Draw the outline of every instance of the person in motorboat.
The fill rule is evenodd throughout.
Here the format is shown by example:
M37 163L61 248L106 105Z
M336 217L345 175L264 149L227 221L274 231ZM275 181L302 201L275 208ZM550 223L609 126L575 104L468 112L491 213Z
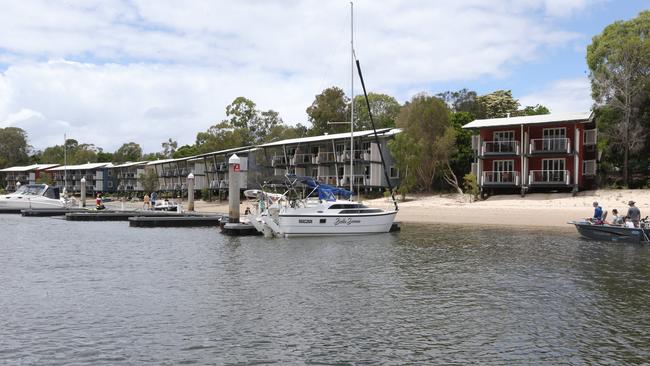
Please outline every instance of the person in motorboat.
M639 208L635 206L635 201L630 200L628 203L629 206L628 211L626 216L628 220L632 222L635 228L638 228L640 223L641 214Z
M587 219L587 221L591 222L592 224L601 225L604 223L604 218L605 220L606 212L604 215L603 208L599 205L597 201L593 202L594 212L593 217Z
M150 197L150 199L152 208L156 206L157 198L157 192L153 191Z
M613 215L611 225L620 226L624 225L625 223L625 216L619 214L617 209L613 209L612 212Z

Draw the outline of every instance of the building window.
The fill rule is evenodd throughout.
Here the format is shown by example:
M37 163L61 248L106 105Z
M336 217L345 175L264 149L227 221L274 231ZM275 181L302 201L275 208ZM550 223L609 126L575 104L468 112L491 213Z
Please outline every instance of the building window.
M495 131L493 134L493 144L494 144L493 148L494 152L506 153L511 152L509 153L515 152L515 135L514 131Z
M566 150L567 143L566 136L566 128L562 127L560 128L547 128L543 129L543 145L542 147L543 151L561 151Z
M494 171L490 172L486 172L486 178L488 182L495 183L515 183L514 160L494 160L492 166Z
M566 170L565 169L565 159L542 159L542 180L546 182L563 182L565 179Z
M108 188L113 188L113 182L112 181L108 181Z
M394 165L393 164L390 168L390 177L391 179L395 179L399 178L399 169Z

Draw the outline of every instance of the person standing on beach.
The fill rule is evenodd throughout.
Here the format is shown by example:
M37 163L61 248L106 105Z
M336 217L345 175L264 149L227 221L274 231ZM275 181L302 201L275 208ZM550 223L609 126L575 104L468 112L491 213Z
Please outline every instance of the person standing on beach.
M146 193L143 199L143 210L149 210L151 209L150 200L150 196L147 194Z
M154 190L152 193L150 198L151 204L152 209L155 209L157 198L157 194Z
M639 208L635 206L635 201L630 200L628 203L629 206L627 214L627 218L634 224L634 227L638 228L640 224L640 220L641 214Z

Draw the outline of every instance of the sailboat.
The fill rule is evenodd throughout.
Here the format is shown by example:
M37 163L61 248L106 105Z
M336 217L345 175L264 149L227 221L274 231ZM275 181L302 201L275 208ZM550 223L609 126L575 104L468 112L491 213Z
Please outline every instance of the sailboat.
M249 198L257 199L259 203L258 213L249 215L249 220L257 230L268 236L282 236L286 237L299 236L355 235L377 233L388 233L391 229L399 208L393 195L394 211L368 207L359 202L352 201L353 179L350 179L350 191L323 184L309 177L287 176L290 189L282 195L272 194L259 190L252 190L244 192ZM351 2L351 95L354 96L354 76L355 63L360 77L377 144L379 145L360 65L354 54L354 40L353 5ZM350 137L351 157L354 157L354 97L351 104ZM296 187L299 183L311 190L304 198L299 199ZM390 180L386 171L383 155L379 149L386 179L390 188ZM350 176L354 176L354 158L352 158L350 164Z

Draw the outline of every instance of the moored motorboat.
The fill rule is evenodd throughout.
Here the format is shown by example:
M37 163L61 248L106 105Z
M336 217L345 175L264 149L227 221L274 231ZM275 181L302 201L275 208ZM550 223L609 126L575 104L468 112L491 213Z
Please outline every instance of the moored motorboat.
M575 221L569 223L574 225L580 234L584 237L590 239L602 241L639 243L650 242L650 223L642 222L640 228L603 224L595 224L588 221Z
M158 211L177 211L178 209L178 204L172 201L166 200L162 201L158 201L154 207L153 205L153 210Z
M52 187L46 184L28 184L22 186L15 192L5 195L0 195L0 211L16 211L32 209L42 209L67 208L69 204L60 194L58 187Z

